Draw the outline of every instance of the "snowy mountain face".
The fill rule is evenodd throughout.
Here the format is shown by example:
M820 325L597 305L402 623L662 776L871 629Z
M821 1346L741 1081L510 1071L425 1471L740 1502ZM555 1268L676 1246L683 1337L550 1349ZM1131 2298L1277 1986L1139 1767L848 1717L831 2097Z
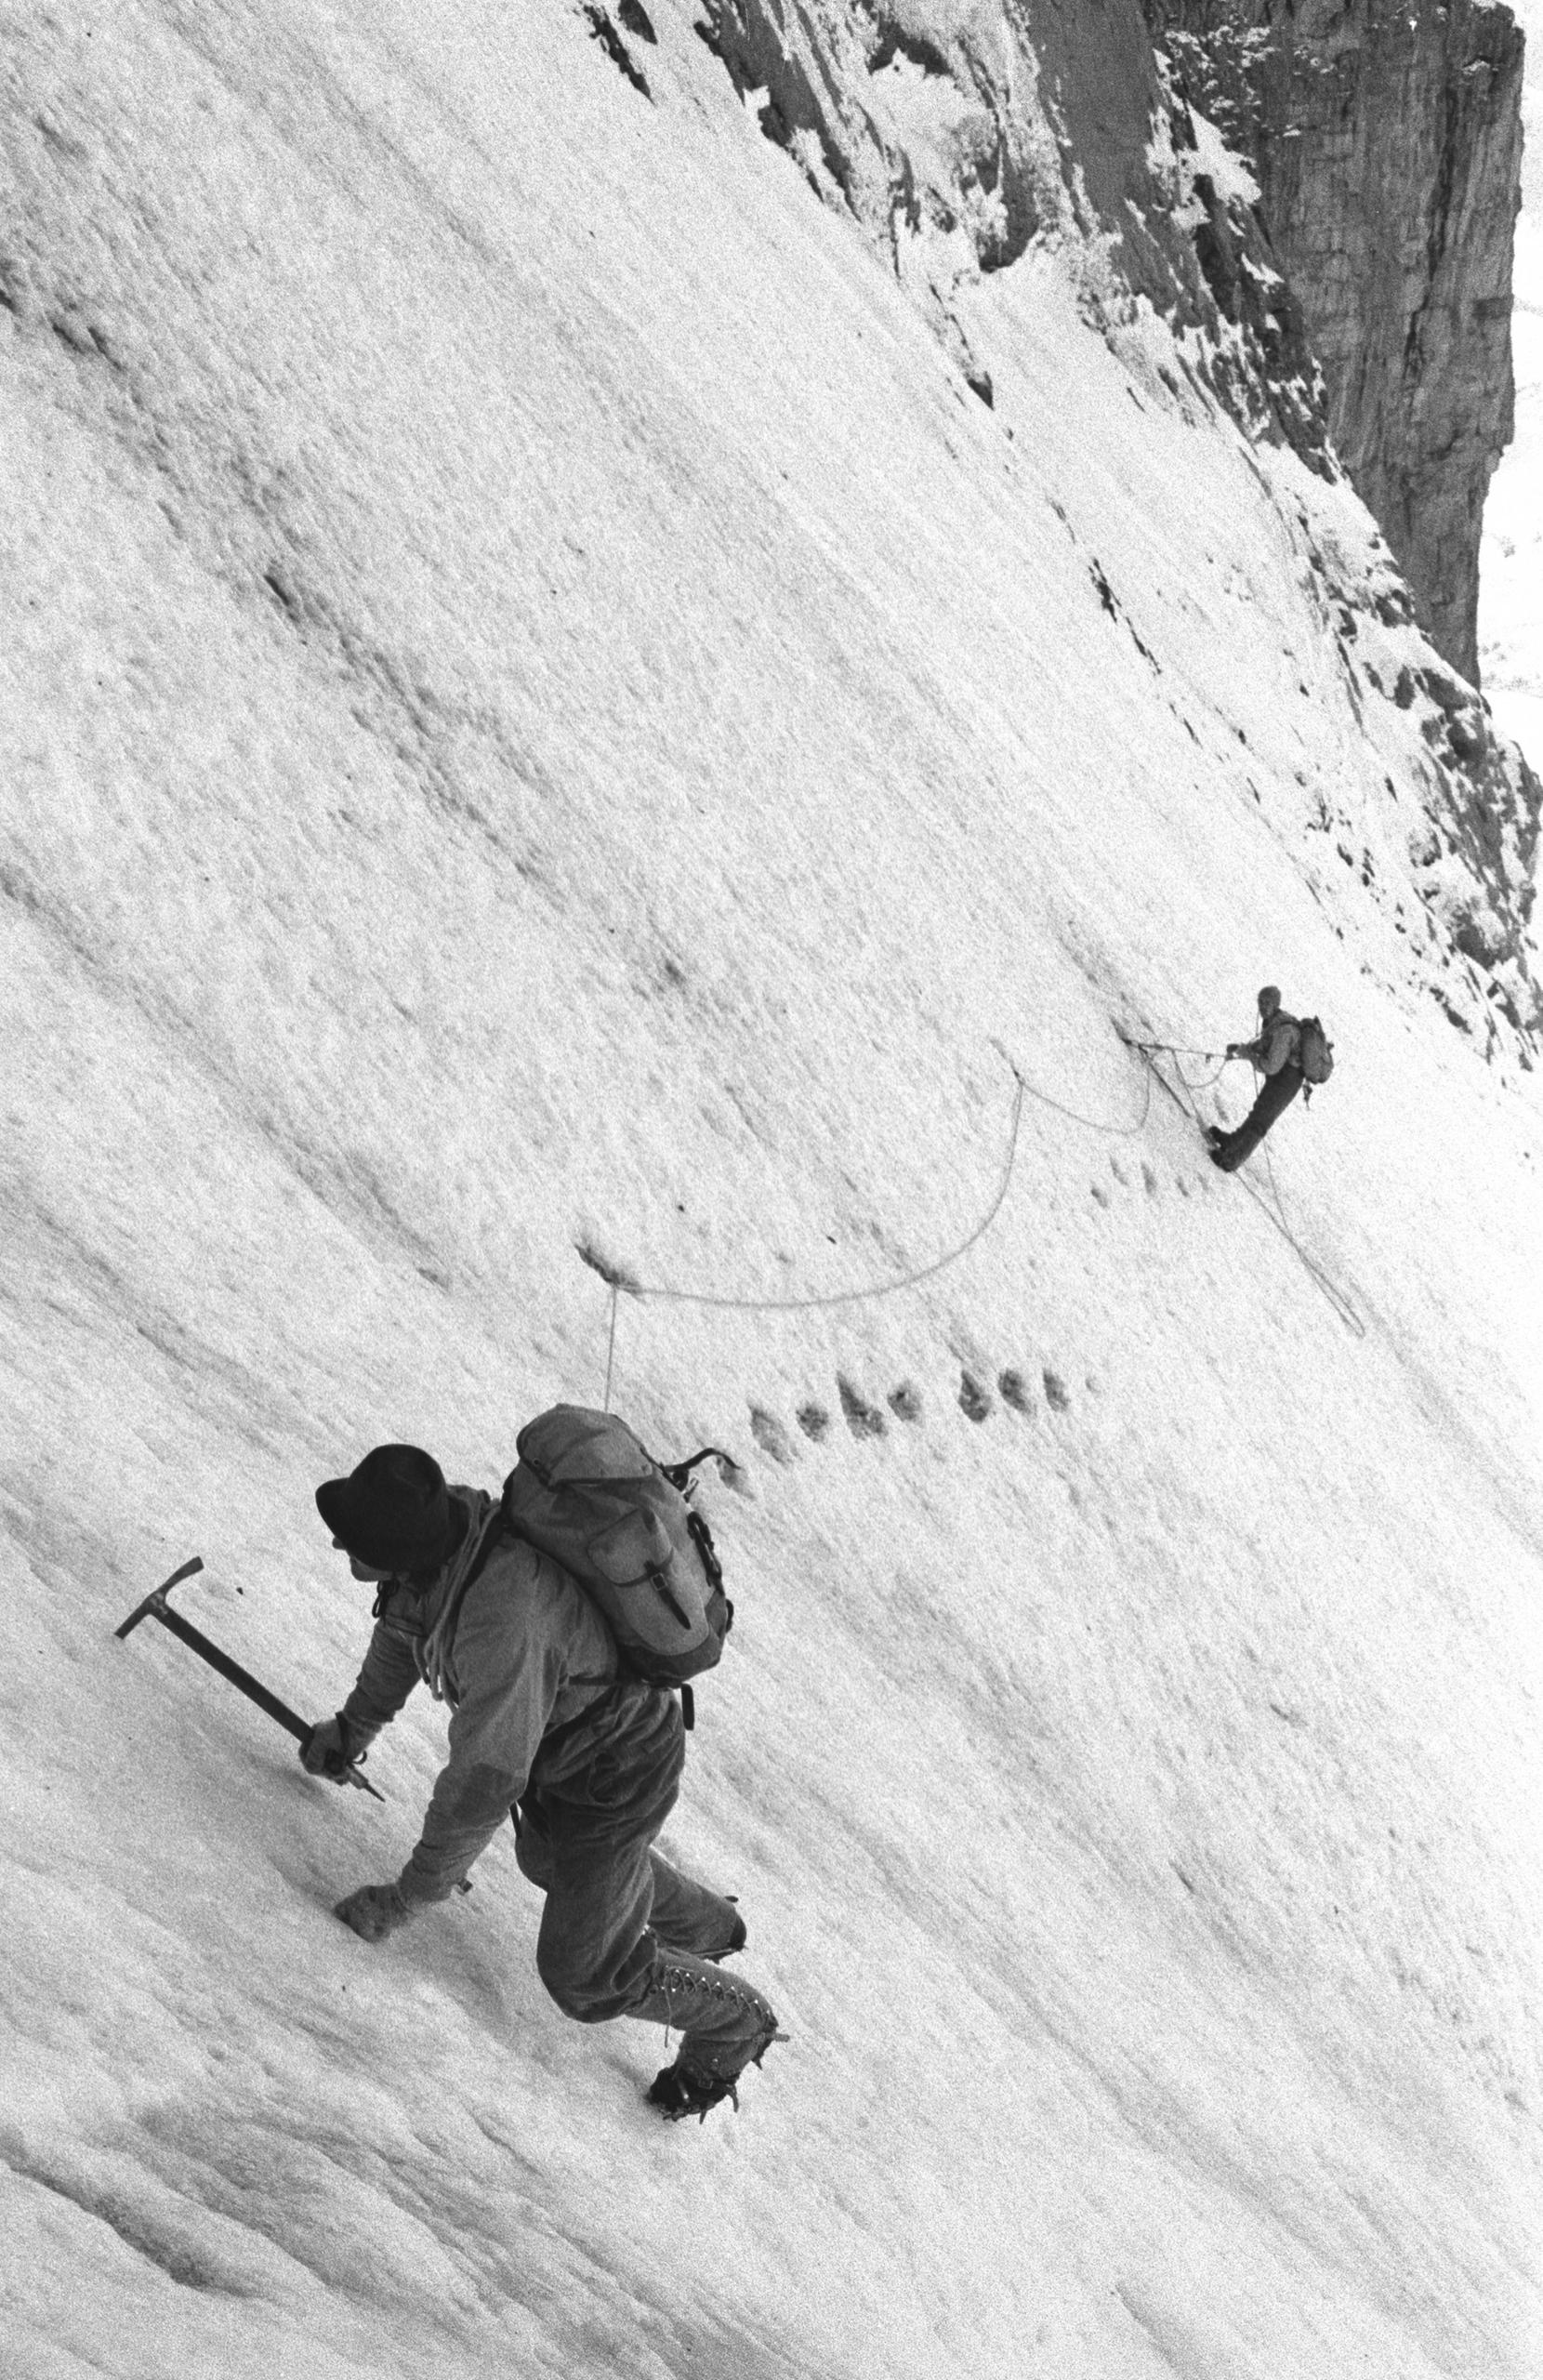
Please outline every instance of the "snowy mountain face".
M1088 292L1109 252L1075 212L948 289L960 342L740 93L686 0L598 9L88 1L6 16L3 689L5 1596L0 2365L24 2379L577 2372L709 2379L1532 2374L1543 2360L1538 2014L1543 1352L1527 799L1508 759L1483 811L1457 783L1483 713L1420 635L1385 544L1346 483L1221 408L1185 324ZM460 1897L371 1949L330 1914L339 1894L398 1871L444 1752L444 1712L420 1692L370 1758L384 1806L307 1778L286 1736L156 1626L112 1630L178 1564L187 1617L309 1718L343 1699L370 1621L311 1493L384 1438L432 1448L453 1478L496 1488L531 1412L606 1394L661 1453L731 1449L708 1504L738 1618L700 1707L670 1851L742 1902L751 1972L791 2036L706 2125L664 2126L642 2103L658 2032L565 2021L533 1970L539 1904L502 1840ZM1329 1025L1336 1072L1231 1179L1114 1028L1176 1046L1199 1114L1237 1121L1253 1080L1212 1054L1248 1034L1262 982Z

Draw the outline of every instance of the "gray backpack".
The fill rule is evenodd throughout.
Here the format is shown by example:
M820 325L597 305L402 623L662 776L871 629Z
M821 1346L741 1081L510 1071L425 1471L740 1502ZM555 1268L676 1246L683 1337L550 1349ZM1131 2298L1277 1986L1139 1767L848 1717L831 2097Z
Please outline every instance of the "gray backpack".
M502 1509L507 1527L556 1560L595 1604L610 1625L626 1673L655 1684L675 1687L717 1664L733 1615L706 1521L689 1503L693 1468L719 1449L707 1447L679 1464L661 1465L648 1454L628 1426L613 1415L561 1404L530 1421L516 1439L518 1464L504 1485Z
M1334 1067L1332 1049L1320 1020L1315 1015L1300 1019L1299 1025L1298 1063L1308 1085L1319 1085L1328 1080Z

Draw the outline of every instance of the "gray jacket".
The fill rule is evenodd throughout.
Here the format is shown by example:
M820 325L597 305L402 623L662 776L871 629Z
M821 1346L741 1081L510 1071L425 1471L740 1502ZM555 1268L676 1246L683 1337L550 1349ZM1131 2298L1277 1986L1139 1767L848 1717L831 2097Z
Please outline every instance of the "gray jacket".
M1299 1021L1283 1010L1276 1010L1253 1041L1236 1046L1235 1054L1255 1063L1266 1077L1274 1077L1287 1064L1297 1063L1299 1052Z
M364 1662L342 1712L355 1741L367 1741L402 1709L413 1688L437 1667L452 1709L447 1761L435 1784L418 1844L400 1881L410 1900L443 1899L487 1845L532 1779L545 1739L579 1718L612 1687L620 1671L614 1640L597 1609L560 1567L520 1539L502 1534L480 1568L475 1568L486 1531L495 1520L495 1500L481 1491L457 1487L450 1494L468 1509L468 1530L447 1567L421 1593L404 1580L386 1584Z

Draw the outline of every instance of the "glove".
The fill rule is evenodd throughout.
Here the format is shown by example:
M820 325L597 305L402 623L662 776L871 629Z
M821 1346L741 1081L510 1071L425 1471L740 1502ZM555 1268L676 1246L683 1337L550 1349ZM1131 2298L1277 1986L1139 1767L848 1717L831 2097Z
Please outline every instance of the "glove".
M1230 1060L1238 1058L1241 1054L1241 1045L1235 1044L1227 1044L1226 1057Z
M309 1774L326 1777L339 1782L356 1755L352 1747L351 1729L340 1712L317 1724L299 1752L300 1762Z
M415 1913L397 1883L361 1887L335 1906L334 1913L362 1937L370 1943L382 1940Z

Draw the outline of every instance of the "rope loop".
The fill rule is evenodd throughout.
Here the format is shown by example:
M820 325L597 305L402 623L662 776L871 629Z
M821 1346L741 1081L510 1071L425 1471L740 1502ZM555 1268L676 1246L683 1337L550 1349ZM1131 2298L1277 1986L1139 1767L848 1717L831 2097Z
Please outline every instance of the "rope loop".
M580 1254L607 1280L611 1293L604 1409L609 1413L613 1379L619 1302L623 1290L638 1299L695 1305L704 1309L746 1313L804 1313L879 1300L920 1286L957 1263L987 1234L1006 1201L1015 1170L1024 1095L1088 1130L1116 1137L1132 1138L1147 1126L1156 1054L1169 1057L1191 1120L1200 1128L1194 1095L1215 1085L1230 1060L1228 1053L1128 1039L1126 1044L1147 1058L1141 1114L1130 1124L1107 1123L1083 1115L1032 1085L1000 1043L994 1043L1013 1072L1015 1089L1006 1155L995 1194L982 1219L960 1242L932 1262L889 1280L835 1292L797 1298L742 1297L640 1281L606 1264L581 1244ZM1272 1204L1248 1182L1243 1185L1293 1249L1308 1273L1349 1329L1365 1338L1365 1322L1298 1240L1285 1221L1268 1149L1265 1153ZM1214 1074L1192 1081L1180 1061L1188 1057L1217 1063Z
M621 1287L640 1299L693 1304L709 1309L755 1313L813 1311L881 1299L921 1285L958 1262L989 1230L1006 1200L1016 1161L1023 1093L1026 1086L1014 1066L1016 1085L1007 1154L997 1189L983 1217L959 1244L931 1263L891 1280L837 1292L798 1298L745 1298L634 1281L613 1281L613 1341L614 1332L615 1297Z

